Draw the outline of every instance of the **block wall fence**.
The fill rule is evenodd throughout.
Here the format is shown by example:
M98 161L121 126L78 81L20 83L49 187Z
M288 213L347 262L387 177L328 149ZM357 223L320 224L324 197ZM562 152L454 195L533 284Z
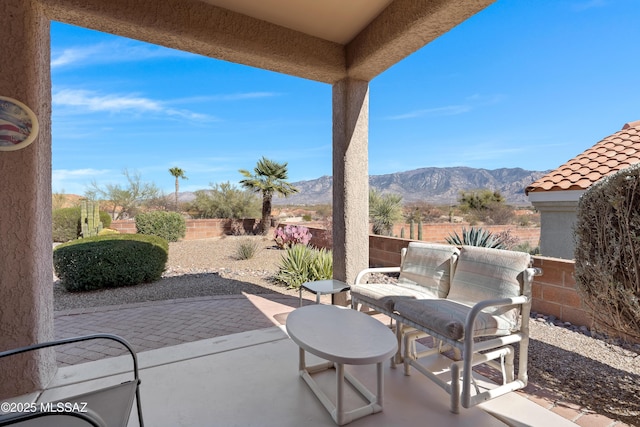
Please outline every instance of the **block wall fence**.
M468 223L430 223L422 225L422 240L437 243L446 243L446 238L456 232L460 235L463 228L469 229L473 226ZM521 244L527 242L533 247L539 246L540 236L540 227L526 227L510 225L497 225L493 226L487 225L481 225L482 229L489 231L494 234L509 231L511 235L518 238ZM393 235L397 237L401 236L402 229L404 229L404 237L408 239L410 236L410 224L395 224L393 231ZM415 226L415 236L417 237L418 229L417 223Z
M191 240L218 237L225 235L233 234L233 229L240 229L248 234L253 233L257 221L253 219L233 220L225 219L186 219L186 232L184 240ZM129 220L122 220L112 221L110 228L116 230L121 233L128 234L136 234L135 220L131 219Z
M538 256L534 256L534 266L542 268L545 274L536 278L533 284L533 295L532 310L545 315L552 315L561 320L577 325L591 326L592 320L586 311L582 309L581 300L575 288L575 282L573 277L574 261ZM232 234L232 228L237 228L240 223L247 233L252 233L257 221L251 219L236 221L232 227L232 221L224 219L202 219L198 220L187 220L186 240L209 238ZM371 267L393 266L400 264L400 250L407 246L411 240L381 236L369 235L369 262ZM463 224L431 224L424 226L423 240L434 242L444 242L444 237L448 236L453 229L461 230ZM531 244L536 245L539 238L539 228L512 227L485 227L491 231L499 232L507 228L512 231L512 235L517 236L523 241L529 241L526 236L532 236ZM331 248L331 231L320 228L309 227L312 237L311 244L317 247ZM136 233L135 222L132 220L112 221L110 228L115 229L122 233Z

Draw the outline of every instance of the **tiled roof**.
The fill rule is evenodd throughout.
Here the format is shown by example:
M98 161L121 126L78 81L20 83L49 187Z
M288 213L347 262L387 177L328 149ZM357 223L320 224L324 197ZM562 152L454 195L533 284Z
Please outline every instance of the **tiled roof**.
M525 193L548 191L575 190L584 190L605 176L636 163L640 163L640 120L625 124L621 130L603 139L592 147L536 181L526 188Z

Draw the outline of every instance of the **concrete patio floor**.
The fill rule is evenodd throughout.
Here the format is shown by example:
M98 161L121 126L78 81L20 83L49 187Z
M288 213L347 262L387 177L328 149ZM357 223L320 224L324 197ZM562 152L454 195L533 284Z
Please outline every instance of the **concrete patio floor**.
M334 426L333 420L298 375L298 348L279 326L143 352L139 354L143 414L146 426L302 426ZM390 426L407 427L428 425L482 427L510 425L521 426L570 426L574 424L515 393L504 396L482 406L463 410L457 415L450 413L448 396L421 375L404 376L402 369L392 369L385 365L385 395L384 411L352 422L352 426L386 427ZM100 385L115 384L130 378L130 358L123 356L61 368L41 401L63 399ZM368 387L375 388L375 369L371 365L347 368ZM334 372L329 371L314 376L329 395L335 395ZM348 404L354 407L362 404L353 393L348 393ZM134 409L128 426L138 426Z
M56 338L99 332L119 334L129 340L140 354L142 403L147 426L210 426L335 425L329 415L298 375L297 347L286 335L283 327L287 314L298 306L298 298L279 295L245 295L241 296L197 298L56 313ZM418 425L457 426L511 425L522 426L601 426L622 425L600 416L582 416L577 408L558 407L544 390L530 387L536 394L512 393L475 408L461 410L461 415L450 414L448 395L419 373L404 377L402 369L390 369L385 366L385 412L365 417L350 424L354 426L409 426ZM43 398L75 394L88 385L87 379L120 371L129 366L127 358L117 357L84 363L83 361L116 355L118 349L96 346L89 351L73 346L59 353L60 368L49 393L57 393ZM375 378L374 367L349 367L368 387ZM332 370L319 377L320 383L335 395ZM305 303L310 303L314 296L309 294ZM129 425L138 425L133 416Z

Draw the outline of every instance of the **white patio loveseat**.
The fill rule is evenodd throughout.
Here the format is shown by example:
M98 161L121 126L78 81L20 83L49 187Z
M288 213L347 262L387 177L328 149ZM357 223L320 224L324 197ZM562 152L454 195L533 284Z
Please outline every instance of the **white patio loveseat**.
M400 267L366 269L358 275L351 289L352 307L356 308L361 304L388 315L397 322L396 330L402 349L402 356L407 376L412 366L427 376L451 395L451 411L458 414L460 404L466 408L526 386L529 333L528 325L531 303L531 286L534 276L542 273L539 269L530 268L530 255L522 252L464 246L459 250L452 246L412 242L403 253ZM478 385L472 374L472 367L485 363L502 371L502 383L492 387ZM367 273L400 272L397 284L360 283ZM435 348L419 353L415 352L415 340L426 335L433 337ZM438 366L434 372L424 362L444 358L445 351L450 358L448 367ZM514 345L519 344L519 361L516 378L514 370Z

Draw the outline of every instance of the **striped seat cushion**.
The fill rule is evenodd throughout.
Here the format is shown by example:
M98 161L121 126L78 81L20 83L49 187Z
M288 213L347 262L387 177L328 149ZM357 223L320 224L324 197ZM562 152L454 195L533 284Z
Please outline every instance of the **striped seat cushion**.
M401 300L396 302L395 309L401 316L413 322L452 340L459 340L465 337L464 327L466 318L471 309L470 306L447 299L417 300ZM474 336L501 335L507 335L511 333L511 323L502 316L494 316L488 313L481 312L477 318L472 332Z
M350 290L352 297L357 299L361 302L374 308L378 307L389 312L393 312L396 301L403 299L414 299L437 298L437 296L427 292L421 292L417 290L405 287L395 284L360 284L351 286Z
M480 301L515 297L522 294L522 275L524 271L530 264L530 257L529 253L468 246L463 246L452 282L448 298L468 306L472 306ZM495 308L489 307L483 311L494 316L499 316L510 325L509 329L513 331L518 330L518 321L519 309L512 306Z
M455 246L449 245L424 243L420 242L411 242L408 247L403 259L399 278L397 284L358 284L351 286L351 295L368 305L392 312L396 301L403 299L424 299L437 298L446 296L449 290L453 264L459 252Z
M443 298L447 296L449 290L452 272L452 264L454 264L459 252L458 248L452 245L435 244L418 242L410 242L402 263L398 284L421 292L426 292L436 297Z

